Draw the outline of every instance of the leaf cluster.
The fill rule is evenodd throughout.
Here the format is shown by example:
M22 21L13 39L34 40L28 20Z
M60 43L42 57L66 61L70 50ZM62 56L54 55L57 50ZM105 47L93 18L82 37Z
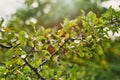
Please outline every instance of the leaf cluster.
M34 33L30 33L24 30L22 30L18 32L13 29L9 27L3 27L2 24L3 20L1 21L0 28L0 56L1 54L0 61L0 78L3 80L18 80L16 79L23 80L25 79L30 80L39 80L39 79L43 80L47 79L48 80L54 80L52 79L59 80L74 80L78 79L89 80L104 80L102 79L109 80L111 79L115 80L119 79L120 70L119 65L119 57L117 56L120 56L119 52L120 52L118 42L112 42L109 35L109 31L112 31L113 33L118 32L118 31L120 27L119 21L120 23L120 11L115 11L114 9L110 8L109 9L109 10L100 17L97 17L96 14L91 11L86 14L83 10L83 15L73 20L65 19L63 23L61 24L61 28L57 30L42 27L41 25L40 29L38 29L34 25L32 22L31 24L33 32Z

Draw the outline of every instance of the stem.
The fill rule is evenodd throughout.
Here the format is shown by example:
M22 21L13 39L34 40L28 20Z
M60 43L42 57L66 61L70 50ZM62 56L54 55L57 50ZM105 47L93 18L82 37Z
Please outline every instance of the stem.
M34 71L34 72L38 77L39 78L42 80L45 80L39 73L37 69L38 68L33 67L25 58L22 58L22 59L29 68Z
M64 43L59 47L59 49L51 54L50 59L52 59L52 57L60 51L60 49L71 39L66 39ZM48 59L46 59L38 66L40 67L44 65L44 64L48 62Z
M8 49L12 48L12 46L9 46L1 44L0 43L0 47Z

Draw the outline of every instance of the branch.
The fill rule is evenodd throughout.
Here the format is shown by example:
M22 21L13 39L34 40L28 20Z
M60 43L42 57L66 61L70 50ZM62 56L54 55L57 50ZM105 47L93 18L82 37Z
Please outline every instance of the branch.
M45 80L39 73L37 69L38 68L33 67L25 58L22 58L22 59L29 68L34 71L34 72L38 77L39 78L42 80Z
M33 41L34 46L32 48L29 52L26 52L27 54L25 58L26 59L30 54L31 53L35 50L36 42L36 40Z
M50 58L51 60L53 56L58 53L63 46L71 39L69 38L70 39L66 39L64 43L59 47L59 49L51 54ZM48 62L48 59L46 59L38 66L40 67L44 65L44 64Z
M0 47L3 48L10 49L11 48L15 48L21 44L19 43L14 46L11 45L13 44L7 45L5 45L0 43Z
M13 47L12 46L4 45L0 43L0 47L3 48L9 49Z
M58 53L63 46L70 40L72 41L77 40L83 41L81 40L83 39L77 39L69 38L67 39L66 39L64 43L60 46L58 50L54 52L50 55L50 59L52 59L53 56ZM40 67L44 65L44 64L48 62L48 59L46 59L43 61L42 62L39 66Z

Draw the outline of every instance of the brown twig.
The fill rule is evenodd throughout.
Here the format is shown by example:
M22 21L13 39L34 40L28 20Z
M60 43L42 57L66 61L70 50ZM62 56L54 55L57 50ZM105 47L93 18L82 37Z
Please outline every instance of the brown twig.
M39 78L42 80L45 80L39 73L37 68L33 67L25 58L22 58L22 59L29 68L34 71L34 72L38 77Z
M70 40L72 41L77 40L83 41L81 40L83 39L77 39L70 38L66 39L64 43L60 46L58 50L52 53L51 53L50 58L51 60L53 56L58 53L63 46ZM48 59L44 59L46 60L43 60L41 64L38 66L40 67L44 65L44 64L48 62Z
M50 59L52 59L52 57L60 51L60 50L66 43L67 42L71 39L69 38L70 39L66 39L64 43L59 47L59 49L51 54ZM38 66L40 67L44 65L44 64L48 62L48 59L46 59Z
M26 52L27 54L25 58L26 59L30 54L31 53L35 50L36 44L36 40L34 40L33 43L34 46L32 48L29 52Z
M4 45L0 43L0 47L3 48L9 49L13 47L12 46Z

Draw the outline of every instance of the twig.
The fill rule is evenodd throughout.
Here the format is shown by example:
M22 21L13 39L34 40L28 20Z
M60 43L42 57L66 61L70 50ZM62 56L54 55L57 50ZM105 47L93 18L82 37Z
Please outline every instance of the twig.
M12 48L13 46L4 45L0 43L0 47L8 49Z
M27 54L25 58L26 59L30 54L31 53L34 51L34 47L32 47L32 49L28 52L26 52Z
M64 43L59 47L59 49L51 54L50 59L52 59L52 57L60 51L60 50L66 43L67 42L71 39L69 38L70 39L66 39ZM40 67L44 65L44 64L48 62L48 59L46 59L38 66Z
M22 58L22 59L29 68L34 71L34 72L38 77L39 78L42 80L45 80L39 73L37 68L33 67L25 58Z
M15 48L19 46L20 44L21 43L18 44L15 46L12 47Z
M27 54L25 58L26 59L30 54L31 53L35 50L36 42L36 40L33 41L34 46L32 48L29 52L26 52Z
M16 46L12 46L12 44L8 45L5 45L0 43L0 47L3 48L10 49L11 48L15 48L20 45L20 43L15 45Z
M64 43L60 46L58 50L54 52L50 55L50 58L51 60L53 56L58 53L63 46L70 40L72 41L77 40L81 40L82 42L82 39L75 39L69 38L67 39L66 39ZM42 62L39 66L40 67L44 65L44 64L48 62L48 59L46 59L43 61Z

